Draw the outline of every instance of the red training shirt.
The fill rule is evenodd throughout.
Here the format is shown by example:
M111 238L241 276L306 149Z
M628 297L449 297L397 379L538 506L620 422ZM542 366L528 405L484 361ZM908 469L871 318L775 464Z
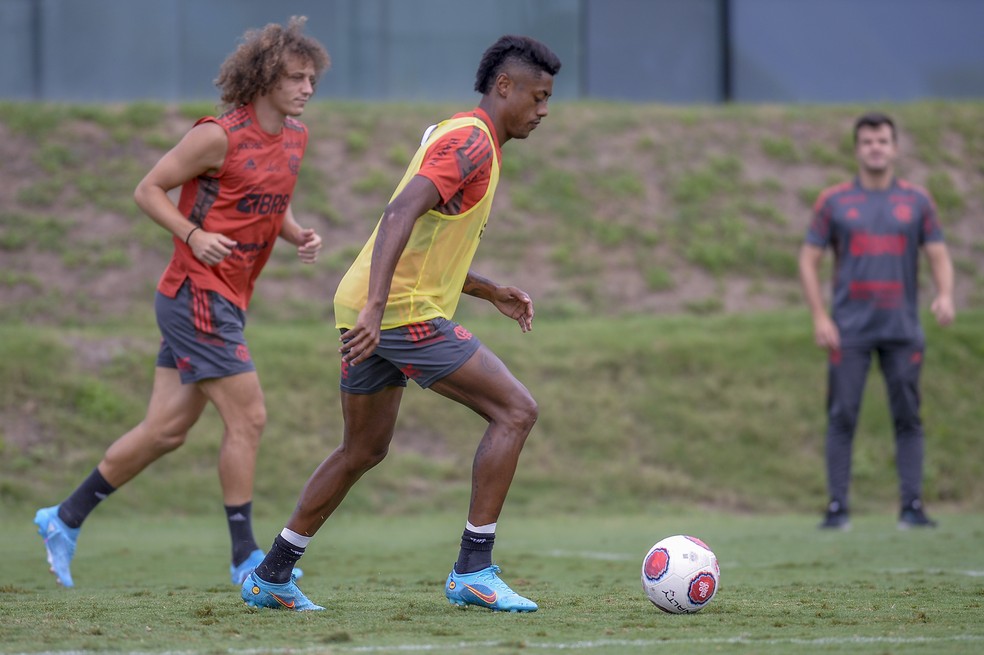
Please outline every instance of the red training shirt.
M218 117L205 117L195 123L215 122L225 130L228 138L228 149L223 163L216 176L202 175L182 185L178 209L194 224L209 232L220 233L237 242L231 254L216 266L208 266L195 258L190 247L175 235L173 258L159 280L158 291L172 299L188 277L201 289L215 291L245 311L249 303L256 280L268 260L281 229L286 211L289 206L308 139L306 127L295 119L287 116L280 134L268 134L260 126L251 103L229 111Z

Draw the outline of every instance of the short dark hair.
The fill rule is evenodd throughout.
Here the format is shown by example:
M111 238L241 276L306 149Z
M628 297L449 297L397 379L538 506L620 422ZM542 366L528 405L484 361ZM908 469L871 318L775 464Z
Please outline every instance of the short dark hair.
M548 47L535 39L526 36L504 35L485 51L480 62L476 75L474 90L484 95L491 90L493 82L507 62L517 62L538 72L545 72L553 76L561 69L561 62L555 53Z
M883 125L888 125L891 130L892 138L893 142L897 140L896 129L894 122L888 115L880 112L869 112L860 116L856 121L854 127L854 144L857 145L859 131L862 127L873 128L877 128Z

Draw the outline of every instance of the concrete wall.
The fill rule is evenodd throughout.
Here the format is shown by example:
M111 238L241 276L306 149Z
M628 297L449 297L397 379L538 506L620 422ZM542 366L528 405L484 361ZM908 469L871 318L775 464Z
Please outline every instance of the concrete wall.
M984 0L277 0L0 0L0 99L103 102L148 99L171 101L216 98L213 81L219 65L245 30L301 14L309 17L308 31L326 45L335 63L319 87L319 97L383 100L457 100L474 98L471 85L481 52L504 32L535 36L552 46L565 64L555 86L556 98L588 98L672 103L761 102L849 102L935 98L984 98Z

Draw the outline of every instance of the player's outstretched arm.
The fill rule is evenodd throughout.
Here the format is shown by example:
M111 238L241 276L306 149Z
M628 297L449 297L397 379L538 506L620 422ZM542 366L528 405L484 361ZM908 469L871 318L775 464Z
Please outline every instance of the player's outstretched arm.
M469 271L462 289L462 293L487 300L495 305L500 312L516 321L524 333L532 330L532 324L534 313L533 302L528 294L516 287L510 286L501 286L486 278Z

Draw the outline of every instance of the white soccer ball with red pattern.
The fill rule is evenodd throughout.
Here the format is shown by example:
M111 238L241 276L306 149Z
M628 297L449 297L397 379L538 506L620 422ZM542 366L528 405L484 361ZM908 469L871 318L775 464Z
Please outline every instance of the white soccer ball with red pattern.
M660 540L648 552L643 562L641 579L643 588L650 601L658 608L669 613L694 613L700 611L710 602L717 592L720 576L720 570L716 556L703 541L694 537L682 535L674 535Z

